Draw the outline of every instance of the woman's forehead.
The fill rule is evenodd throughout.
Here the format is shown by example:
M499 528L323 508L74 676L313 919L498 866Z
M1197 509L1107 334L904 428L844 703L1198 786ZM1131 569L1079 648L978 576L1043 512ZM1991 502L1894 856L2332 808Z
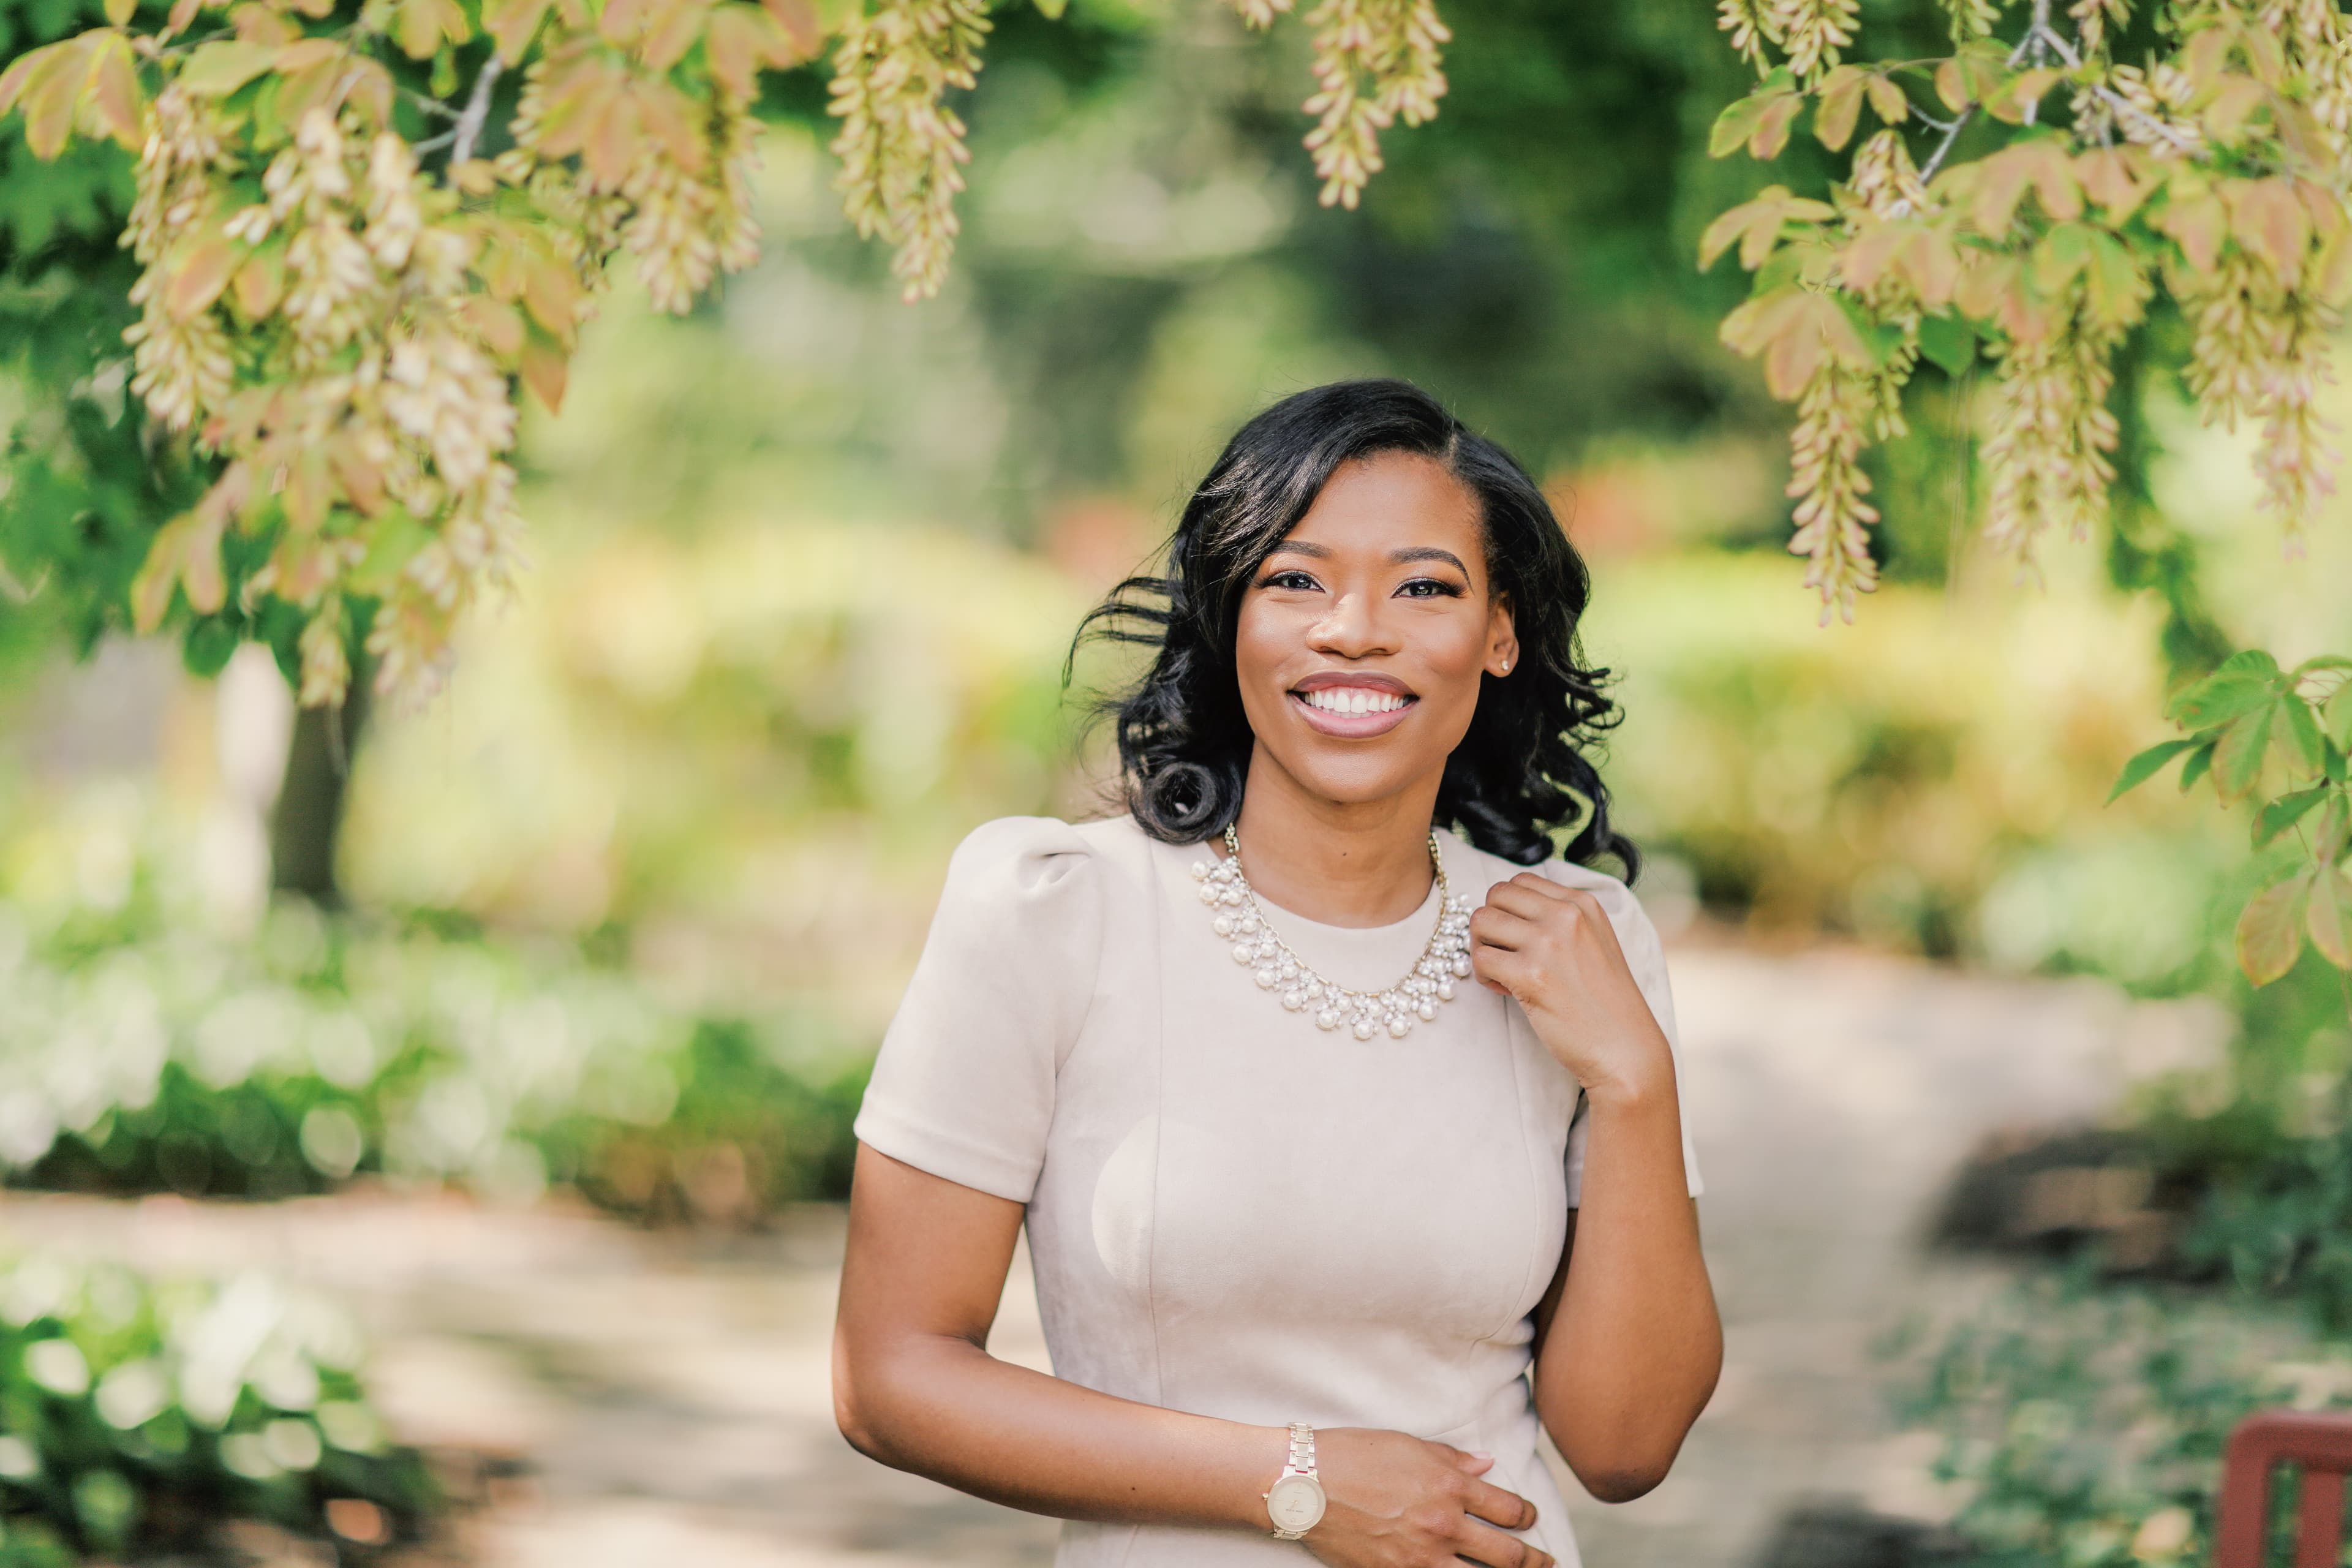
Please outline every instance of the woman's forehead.
M1438 460L1417 454L1386 451L1340 464L1286 539L1317 542L1339 548L1366 547L1384 550L1407 542L1454 544L1476 538L1482 526L1476 496Z

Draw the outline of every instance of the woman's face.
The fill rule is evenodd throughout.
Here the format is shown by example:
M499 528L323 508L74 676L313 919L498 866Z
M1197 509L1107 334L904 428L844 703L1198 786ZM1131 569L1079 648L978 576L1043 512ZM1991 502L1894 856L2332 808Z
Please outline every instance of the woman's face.
M1473 492L1433 458L1393 451L1352 460L1339 467L1299 522L1257 569L1241 600L1235 664L1241 698L1259 749L1312 795L1349 805L1388 798L1438 772L1468 730L1484 674L1500 674L1518 658L1509 605L1490 593L1478 503Z

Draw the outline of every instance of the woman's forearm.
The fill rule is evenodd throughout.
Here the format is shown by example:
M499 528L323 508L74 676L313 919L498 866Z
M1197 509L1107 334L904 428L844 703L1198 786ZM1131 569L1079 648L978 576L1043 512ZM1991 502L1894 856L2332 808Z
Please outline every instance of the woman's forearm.
M984 1349L1024 1216L1022 1205L950 1183L861 1146L857 1156L834 1351L834 1397L839 1427L855 1447L877 1459L1005 1504L1060 1517L1105 1521L1267 1525L1261 1497L1283 1468L1288 1433L1127 1401L991 1357Z
M1640 1495L1661 1481L1714 1387L1723 1357L1720 1323L1700 1248L1696 1206L1687 1195L1676 1097L1670 1071L1638 1088L1614 1086L1592 1098L1580 1210L1571 1211L1569 1258L1559 1298L1539 1346L1534 1384L1538 1414L1571 1468L1595 1496L1612 1501Z
M1288 1436L1284 1428L1245 1425L1128 1401L998 1360L967 1339L911 1334L852 1352L845 1340L835 1342L835 1398L842 1431L871 1458L1009 1506L1063 1518L1101 1521L1267 1528L1262 1495L1283 1468Z

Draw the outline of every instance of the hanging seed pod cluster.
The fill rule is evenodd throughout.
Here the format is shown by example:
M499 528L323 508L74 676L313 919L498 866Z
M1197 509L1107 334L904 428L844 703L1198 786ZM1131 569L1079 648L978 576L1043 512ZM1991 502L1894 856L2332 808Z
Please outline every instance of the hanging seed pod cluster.
M988 21L980 0L861 0L821 14L809 0L106 0L106 24L19 55L0 78L0 115L15 111L31 152L52 159L77 138L112 141L137 157L137 199L122 240L138 260L129 385L162 434L183 444L205 480L199 500L158 527L113 615L141 632L174 623L269 640L296 666L305 705L338 705L364 661L381 694L421 701L446 678L455 627L470 606L510 584L522 558L511 457L520 387L556 407L580 329L612 267L631 266L658 309L683 313L719 275L747 267L758 251L749 191L761 73L815 60L835 27L833 94L845 209L861 234L887 240L908 300L935 294L948 272L967 149L950 94L973 86ZM1304 19L1315 38L1312 151L1324 202L1351 206L1380 162L1379 132L1434 114L1446 32L1428 0L1321 0ZM1266 26L1291 0L1234 0L1245 21Z
M1924 59L1853 60L1858 20L1855 0L1720 0L1720 25L1760 79L1716 122L1712 152L1777 157L1804 115L1823 149L1853 156L1822 201L1776 185L1717 218L1702 239L1703 264L1736 248L1755 289L1722 326L1725 342L1762 364L1770 393L1794 404L1791 551L1805 555L1825 621L1874 585L1864 447L1903 432L1902 391L1923 356L1958 374L1983 355L1991 364L1986 440L1988 538L2029 569L2052 531L2081 539L2105 512L2118 426L2106 405L2115 352L2162 289L2194 330L2185 379L2209 422L2256 425L2263 497L2293 539L2331 489L2335 458L2315 399L2328 374L2326 341L2351 290L2352 31L2330 0L2168 0L2152 18L2159 50L2135 63L2116 57L2131 0L1948 1L1952 52Z

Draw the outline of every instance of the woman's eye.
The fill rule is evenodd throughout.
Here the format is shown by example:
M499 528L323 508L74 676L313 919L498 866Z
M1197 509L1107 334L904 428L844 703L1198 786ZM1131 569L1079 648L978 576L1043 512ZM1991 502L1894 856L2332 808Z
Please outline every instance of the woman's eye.
M1313 588L1316 584L1311 576L1300 571L1283 571L1272 574L1264 580L1264 585L1271 587L1305 590Z
M1454 585L1438 579L1414 579L1402 585L1399 592L1409 596L1424 597L1443 595L1451 596L1458 595L1461 590Z

